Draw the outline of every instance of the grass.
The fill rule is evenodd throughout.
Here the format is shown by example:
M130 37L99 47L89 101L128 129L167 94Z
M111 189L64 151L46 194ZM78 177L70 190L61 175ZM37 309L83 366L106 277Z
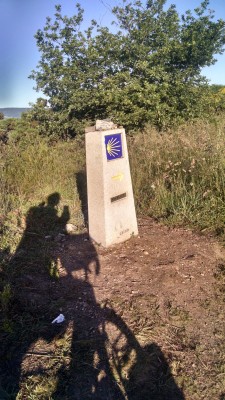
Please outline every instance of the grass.
M194 124L186 125L173 132L161 134L150 127L132 137L128 137L128 142L134 191L137 210L139 214L149 215L175 225L188 225L194 228L213 232L220 235L224 233L225 209L225 173L224 132L225 116L220 116L209 122L201 121ZM13 230L23 229L24 217L29 207L44 201L50 193L59 192L61 196L59 207L63 208L64 204L68 205L71 211L71 217L76 224L82 224L81 204L77 188L76 173L85 170L85 159L84 138L80 137L70 142L60 142L50 145L47 140L40 137L32 126L25 126L21 121L16 128L11 121L12 128L8 134L8 145L1 144L0 161L0 206L1 212L0 219L10 231L11 238ZM83 184L85 177L83 173Z
M82 224L82 216L79 195L76 184L76 173L85 169L84 152L84 139L79 139L71 143L60 143L50 147L48 141L39 137L35 130L32 131L24 132L22 136L9 136L8 145L1 144L0 161L0 203L1 214L0 215L0 222L3 226L4 221L4 235L6 238L8 230L10 238L16 236L20 236L24 227L26 213L30 207L42 203L52 193L59 192L61 197L61 200L58 206L61 210L66 203L71 211L71 221L79 225ZM16 246L9 241L11 243L6 242L4 246L8 243L13 251ZM15 237L15 242L19 241Z
M224 128L225 119L219 118L209 122L198 121L197 123L180 127L177 131L161 135L150 127L130 140L130 158L135 198L139 213L143 213L175 225L187 225L197 229L210 231L220 234L224 234L225 208L225 164L224 141L225 137Z

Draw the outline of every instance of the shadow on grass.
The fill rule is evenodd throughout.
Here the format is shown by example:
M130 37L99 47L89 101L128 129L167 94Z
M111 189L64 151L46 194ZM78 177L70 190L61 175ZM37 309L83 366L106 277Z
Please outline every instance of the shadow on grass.
M75 177L76 179L76 184L78 193L81 204L81 208L84 220L84 223L85 227L88 227L88 207L87 188L87 180L86 171L81 171L77 172Z
M18 394L20 399L33 398L60 400L121 400L185 400L182 392L176 385L165 357L157 344L153 343L141 347L130 328L114 310L106 304L99 304L96 299L92 281L97 278L101 271L97 252L87 233L70 236L63 236L65 225L69 219L69 210L65 206L61 216L58 215L59 193L54 193L48 197L48 201L30 209L27 215L26 227L22 240L10 262L13 297L10 314L12 329L1 332L0 399L16 399ZM65 315L67 321L62 324L51 324L52 320L61 312ZM60 339L64 345L59 356L57 351ZM41 392L44 380L48 382L48 390ZM51 387L51 380L55 382Z
M26 218L26 229L14 255L9 256L8 265L5 264L1 274L3 280L8 283L4 287L10 287L11 293L10 306L9 310L2 310L2 315L0 361L0 386L5 392L12 393L11 398L16 398L16 395L19 390L19 384L21 376L21 366L24 356L32 345L41 337L48 341L56 334L49 327L49 318L55 306L51 304L52 296L51 292L54 284L53 279L55 272L56 261L53 256L57 235L64 230L65 225L69 219L69 208L65 206L61 216L58 216L58 208L60 200L60 193L52 193L48 198L46 204L42 203L37 206L32 207L28 212Z

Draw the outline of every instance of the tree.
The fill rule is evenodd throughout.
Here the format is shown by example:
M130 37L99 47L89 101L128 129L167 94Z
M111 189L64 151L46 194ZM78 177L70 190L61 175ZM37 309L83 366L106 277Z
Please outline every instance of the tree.
M211 86L210 84L210 89L212 93L217 94L220 90L224 89L224 85L220 84L212 84Z
M4 115L1 111L0 113L0 120L3 120L4 119Z
M180 18L174 4L165 9L166 0L148 0L144 7L141 1L124 2L124 6L112 9L119 32L113 33L106 27L100 27L94 20L86 31L82 32L80 27L83 19L83 9L77 4L77 14L71 17L62 16L61 6L56 6L55 21L47 18L45 27L36 34L37 45L41 54L41 58L36 70L30 75L36 82L36 88L46 94L51 112L60 129L72 136L78 131L77 126L81 126L87 121L99 118L111 117L115 121L129 128L140 127L147 123L153 124L161 130L183 121L204 114L207 104L208 85L205 78L201 76L201 69L214 63L214 55L224 51L225 35L225 20L214 21L214 13L207 10L210 1L206 0L193 12L189 10Z
M225 87L221 87L218 91L213 93L213 98L215 105L214 105L216 113L224 112L225 110Z

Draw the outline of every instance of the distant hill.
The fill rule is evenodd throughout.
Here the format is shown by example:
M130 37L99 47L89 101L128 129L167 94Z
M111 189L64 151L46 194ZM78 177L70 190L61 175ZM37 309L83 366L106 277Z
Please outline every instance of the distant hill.
M2 112L3 113L5 118L20 118L22 113L27 111L31 108L0 108L0 112Z

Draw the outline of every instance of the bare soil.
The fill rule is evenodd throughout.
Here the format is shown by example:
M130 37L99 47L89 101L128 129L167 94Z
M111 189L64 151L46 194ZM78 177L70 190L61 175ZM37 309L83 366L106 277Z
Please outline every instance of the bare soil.
M149 218L141 218L139 222L139 235L124 243L105 249L90 242L87 233L59 236L55 239L54 260L57 278L46 280L43 275L35 278L35 285L32 277L28 275L26 286L33 289L27 291L27 303L30 296L38 311L49 320L38 330L36 340L32 339L26 347L21 362L20 388L18 399L36 398L41 399L82 400L89 399L100 400L117 399L136 400L166 400L221 400L225 398L224 329L224 301L222 289L224 278L225 250L214 238L201 235L182 228L171 228L160 224ZM59 325L50 323L61 312L65 317L65 322ZM36 374L36 383L30 382ZM48 388L44 394L44 386Z

